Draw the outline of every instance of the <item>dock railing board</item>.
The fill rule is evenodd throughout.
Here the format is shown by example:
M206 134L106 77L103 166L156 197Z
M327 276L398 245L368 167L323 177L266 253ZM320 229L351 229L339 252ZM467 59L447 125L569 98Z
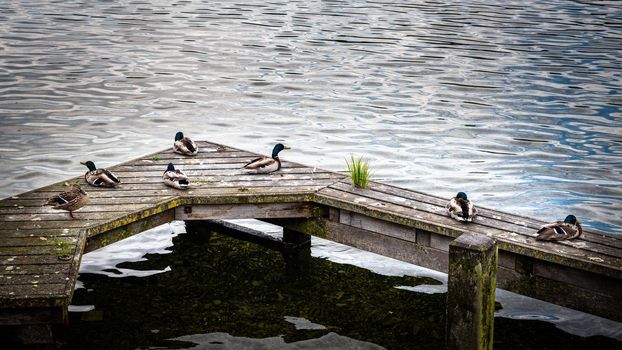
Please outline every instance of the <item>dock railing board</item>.
M497 286L536 298L588 312L622 322L622 240L615 236L586 232L577 240L553 243L536 241L534 236L542 221L481 208L474 223L464 224L451 219L444 213L447 199L372 181L368 189L353 188L344 174L286 161L278 172L258 175L243 174L239 169L258 154L208 142L198 142L200 154L190 157L174 153L171 148L108 168L122 180L119 188L95 188L87 185L82 174L68 180L0 200L0 325L43 324L59 324L65 322L83 253L173 220L198 220L254 218L276 223L289 230L322 237L441 271L447 272L449 243L466 231L495 238L499 248ZM74 213L77 219L71 219L68 212L51 208L45 204L48 197L66 190L73 183L81 184L91 199L90 203ZM188 191L166 187L162 182L162 174L170 161L186 172L192 182Z

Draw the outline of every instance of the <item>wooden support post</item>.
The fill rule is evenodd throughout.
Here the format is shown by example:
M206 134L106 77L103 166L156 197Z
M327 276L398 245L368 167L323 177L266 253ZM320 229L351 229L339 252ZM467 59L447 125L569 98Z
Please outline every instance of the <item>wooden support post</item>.
M209 236L214 229L214 224L209 220L186 220L185 222L186 232L189 234L204 235Z
M209 242L212 236L212 233L217 230L219 226L215 224L209 220L185 220L186 235L186 239L189 239L195 242Z
M283 228L283 241L284 245L282 253L286 264L286 275L293 279L297 279L308 276L311 259L311 236L307 234Z
M447 349L473 350L478 349L493 349L493 332L497 258L497 242L492 238L478 234L464 233L449 245L449 267L447 303L446 340Z

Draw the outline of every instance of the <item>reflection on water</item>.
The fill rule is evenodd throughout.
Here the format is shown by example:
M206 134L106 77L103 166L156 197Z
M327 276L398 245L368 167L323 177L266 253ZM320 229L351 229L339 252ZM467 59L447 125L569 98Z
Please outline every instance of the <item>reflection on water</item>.
M445 291L446 275L430 270L318 238L313 238L309 275L289 275L285 266L289 262L280 253L215 233L208 237L194 233L184 234L183 222L173 222L85 255L73 301L67 348L133 348L137 347L219 349L311 349L429 349L442 347L444 335ZM578 349L622 347L622 324L497 289L497 300L504 307L495 314L495 349L557 348ZM269 225L264 226L276 236L280 233ZM123 270L122 275L109 273Z
M302 262L254 244L215 233L202 235L193 233L179 235L165 225L144 235L135 236L130 244L119 243L111 246L119 255L127 245L131 262L106 261L101 259L110 254L105 248L87 255L90 274L80 270L81 288L76 289L72 303L81 308L71 313L66 347L78 349L92 348L129 349L152 347L177 348L181 346L190 348L195 341L217 341L235 345L245 343L279 348L283 343L340 344L347 348L380 349L369 342L390 348L399 348L399 343L411 348L418 342L428 348L438 348L442 341L444 312L439 312L436 307L444 295L421 295L393 288L397 283L411 285L440 283L428 277L398 276L382 276L352 265L335 264L320 258L308 259L308 274L296 273L297 269L285 268L289 263L299 267ZM424 333L425 323L437 325L436 330L424 339L417 339L415 328ZM123 278L111 278L109 270L126 271ZM141 244L146 254L141 260L135 254ZM146 276L141 272L159 271ZM155 235L165 239L151 241Z
M170 146L176 130L184 130L193 138L211 140L266 154L276 140L295 145L285 158L334 170L344 170L344 158L353 152L370 158L377 179L416 190L449 197L462 189L481 205L548 220L559 219L572 212L591 227L614 233L622 233L622 146L621 121L622 7L615 1L574 2L565 0L509 1L329 1L141 1L51 1L17 0L0 2L0 158L2 162L0 196L6 196L83 173L79 160L91 159L103 167Z

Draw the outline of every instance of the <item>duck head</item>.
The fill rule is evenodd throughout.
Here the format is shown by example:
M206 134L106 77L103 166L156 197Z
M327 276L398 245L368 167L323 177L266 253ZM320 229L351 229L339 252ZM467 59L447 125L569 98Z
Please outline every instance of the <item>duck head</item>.
M272 153L272 158L276 158L278 156L279 152L285 149L290 149L290 147L281 143L277 143L274 147Z
M580 221L573 215L569 215L564 219L564 223L567 223L573 225L579 223L580 225Z
M97 169L94 163L95 162L89 161L85 161L87 162L79 162L83 165L87 166L89 170L89 171L93 171Z
M456 198L461 198L459 199L467 200L467 194L463 192L458 192L456 196Z
M174 167L173 163L169 163L167 167L166 171L175 171L175 167Z
M175 137L175 141L179 141L179 140L183 139L184 135L181 131L180 131L176 133Z

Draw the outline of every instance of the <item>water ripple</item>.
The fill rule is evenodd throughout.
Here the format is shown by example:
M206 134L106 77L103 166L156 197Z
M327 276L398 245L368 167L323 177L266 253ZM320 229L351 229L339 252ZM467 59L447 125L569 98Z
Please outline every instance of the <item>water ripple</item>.
M278 140L285 140L294 146L285 158L334 170L344 170L343 159L351 153L366 155L382 181L447 197L463 189L482 205L552 221L572 212L589 226L613 233L622 233L621 159L622 85L622 8L614 2L534 1L530 2L458 1L286 1L230 3L225 1L109 2L14 0L0 3L0 121L1 196L7 196L82 173L81 159L93 156L110 165L169 146L176 130L192 130L193 136L264 153Z

